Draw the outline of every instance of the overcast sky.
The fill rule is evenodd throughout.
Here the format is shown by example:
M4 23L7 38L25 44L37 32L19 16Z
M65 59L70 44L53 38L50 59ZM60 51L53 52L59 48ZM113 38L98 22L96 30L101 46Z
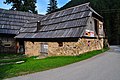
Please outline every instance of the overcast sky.
M37 9L39 14L45 14L46 13L49 1L50 0L37 0L37 5L36 3ZM2 3L6 0L0 0L0 8L6 9L10 9L11 8L11 4L9 5ZM57 0L58 5L57 5L59 8L66 4L66 3L70 1L71 0Z

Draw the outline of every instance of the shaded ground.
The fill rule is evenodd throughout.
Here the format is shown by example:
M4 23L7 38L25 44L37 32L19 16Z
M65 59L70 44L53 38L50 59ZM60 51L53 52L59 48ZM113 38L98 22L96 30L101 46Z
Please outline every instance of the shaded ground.
M107 52L106 52L103 54L101 54L90 59L80 62L75 63L64 67L59 68L46 71L36 73L23 76L16 77L7 79L5 80L120 80L120 47L118 46L111 46L111 49Z

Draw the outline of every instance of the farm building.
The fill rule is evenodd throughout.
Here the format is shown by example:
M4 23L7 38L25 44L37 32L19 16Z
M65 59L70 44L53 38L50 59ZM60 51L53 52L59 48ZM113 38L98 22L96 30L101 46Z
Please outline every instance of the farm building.
M17 43L15 38L14 37L19 34L19 31L21 27L23 27L24 24L29 20L36 19L34 18L42 17L42 15L33 14L26 12L14 11L10 10L0 9L0 53L16 53L17 51Z
M30 20L20 29L20 34L19 34L15 37L19 43L18 45L22 46L21 48L21 52L25 53L26 55L33 56L41 55L42 56L59 56L78 55L89 51L102 49L103 47L104 36L103 25L103 18L89 6L89 3L85 3L85 4L80 5L63 10L59 11L49 14L45 15L45 16Z

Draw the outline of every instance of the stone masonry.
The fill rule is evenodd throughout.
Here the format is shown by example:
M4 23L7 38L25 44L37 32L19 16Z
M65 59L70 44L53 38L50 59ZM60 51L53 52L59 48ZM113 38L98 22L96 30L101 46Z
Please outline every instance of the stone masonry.
M77 41L79 42L63 42L63 46L60 47L58 43L56 42L48 42L48 56L74 56L85 53L86 52L92 51L95 50L99 50L103 48L103 39L97 40L99 39L90 39L82 38ZM25 54L29 56L37 56L42 54L40 50L41 50L41 43L44 43L42 42L33 42L35 43L28 41L26 41L25 44Z

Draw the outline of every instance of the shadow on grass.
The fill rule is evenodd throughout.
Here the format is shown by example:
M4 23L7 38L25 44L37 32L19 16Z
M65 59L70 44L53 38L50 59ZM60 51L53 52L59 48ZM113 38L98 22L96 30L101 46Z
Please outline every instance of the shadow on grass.
M21 61L25 61L26 63L27 59L24 55L20 54L0 54L0 80L11 77L16 74L15 73L13 70L15 67L16 62ZM14 72L14 73L13 74L13 72Z
M17 75L19 70L20 73L19 68L19 67L16 68L17 65L21 65L22 63L18 63L18 64L15 62L14 62L10 64L0 65L0 80L7 78L12 78L10 77L19 76ZM20 61L26 61L24 62L23 63L27 62L27 59L24 59ZM19 62L18 60L17 62Z
M0 66L0 80L4 79L8 77L9 77L10 74L8 74L8 71L13 68L12 65L3 65L5 66ZM12 73L11 72L11 74L12 74Z

